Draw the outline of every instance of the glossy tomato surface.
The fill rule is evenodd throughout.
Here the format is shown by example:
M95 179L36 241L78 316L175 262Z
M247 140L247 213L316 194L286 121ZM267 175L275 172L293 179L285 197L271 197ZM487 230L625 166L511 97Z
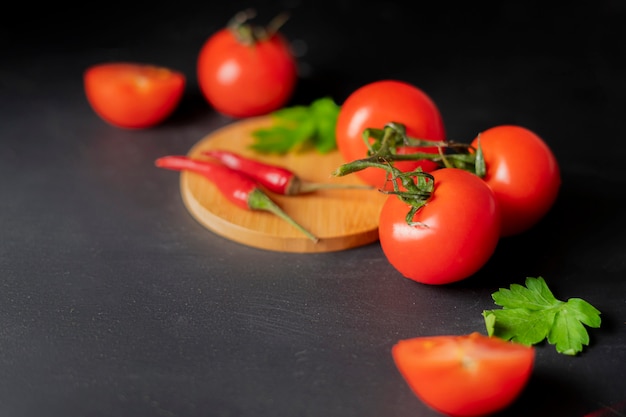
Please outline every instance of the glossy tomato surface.
M474 417L492 414L505 408L515 401L527 384L532 373L535 357L535 348L476 333L468 335L423 337L401 340L392 348L392 356L399 371L416 396L433 409L447 415L459 417Z
M479 135L486 165L486 173L484 180L494 192L500 206L502 217L502 236L508 236L518 234L528 230L544 217L556 201L561 183L560 169L554 154L545 142L535 133L521 126L509 125L501 125L483 131ZM477 147L478 138L471 143Z
M348 97L341 106L337 122L336 131L337 147L345 162L350 162L367 156L367 148L363 140L363 131L368 128L375 128L382 129L387 123L394 122L405 124L408 136L421 139L441 141L445 139L445 130L442 116L436 104L425 92L413 85L398 80L381 80L363 86L353 92ZM385 180L385 171L375 168L368 168L356 173L364 182L376 187L383 187ZM410 162L399 162L394 165L402 171L411 171L421 166L424 171L430 171L436 168L436 164L431 161L412 161ZM424 152L424 148L409 148L398 149L398 153Z
M84 72L84 87L88 101L95 112L103 119L114 126L126 128L147 128L158 124L171 115L181 100L184 90L186 78L182 73L167 68L151 65L132 63L106 63L92 66Z
M248 43L242 42L230 28L225 28L212 35L201 48L197 63L197 75L200 88L205 98L218 112L231 117L239 118L263 115L278 109L285 105L293 93L297 79L297 70L295 60L284 37L279 33L274 33L266 39L261 39Z
M489 259L495 250L500 236L500 212L493 193L486 183L474 174L455 168L444 168L434 172L434 191L424 207L418 210L413 219L418 225L409 225L405 220L410 207L394 195L390 195L384 203L380 214L379 227L380 244L388 261L405 277L425 284L446 284L467 278L479 270Z

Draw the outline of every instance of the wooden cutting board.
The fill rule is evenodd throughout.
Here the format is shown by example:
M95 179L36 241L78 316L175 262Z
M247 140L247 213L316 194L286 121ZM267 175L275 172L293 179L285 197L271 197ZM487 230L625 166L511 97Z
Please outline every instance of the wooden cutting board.
M340 189L322 190L300 196L284 196L266 192L288 215L319 238L316 244L291 225L271 213L244 210L235 206L224 197L211 182L196 173L182 172L180 182L182 198L187 209L198 222L214 233L245 245L268 250L303 253L339 251L378 241L378 216L386 196L375 189ZM363 184L354 174L336 179L330 175L333 170L344 162L337 151L322 155L314 151L294 153L283 156L258 154L248 148L253 142L252 132L259 128L271 126L269 115L235 122L209 134L190 149L188 157L206 159L202 152L212 148L230 150L255 159L288 168L306 181L352 184Z

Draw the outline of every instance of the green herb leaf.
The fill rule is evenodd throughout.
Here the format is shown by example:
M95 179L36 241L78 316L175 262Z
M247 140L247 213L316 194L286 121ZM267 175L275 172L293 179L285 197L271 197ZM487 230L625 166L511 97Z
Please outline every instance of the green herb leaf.
M545 339L556 348L559 353L570 355L575 355L583 350L583 345L589 345L589 336L585 326L599 328L601 323L600 311L587 302L579 298L571 298L566 302L556 299L542 277L534 278L528 277L525 282L526 286L512 284L509 289L501 289L492 295L495 304L501 306L501 310L484 310L483 314L488 334L527 345L537 344Z
M251 148L261 153L272 153L283 154L308 147L312 147L320 153L328 153L336 148L335 128L340 107L330 98L326 97L315 100L308 106L296 106L284 108L271 113L274 122L271 127L258 129L252 132L254 140Z

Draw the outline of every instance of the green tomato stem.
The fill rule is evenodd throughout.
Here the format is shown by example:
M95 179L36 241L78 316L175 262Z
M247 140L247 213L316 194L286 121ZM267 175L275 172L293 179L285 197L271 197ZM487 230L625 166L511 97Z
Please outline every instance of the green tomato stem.
M227 26L235 35L240 43L251 46L260 41L267 40L276 34L289 18L289 14L285 12L281 13L272 19L272 21L265 27L251 24L250 20L256 17L256 10L249 8L239 12L229 21Z
M388 179L393 186L393 191L381 191L387 194L394 194L412 208L407 215L407 223L412 224L413 215L424 205L431 196L434 189L434 177L430 174L419 170L408 172L403 172L394 166L392 162L398 160L408 160L407 155L395 155L395 148L400 144L404 144L406 137L404 126L396 123L390 123L383 130L377 129L368 129L364 131L363 137L368 145L368 150L372 153L369 157L347 163L340 166L331 174L335 176L342 176L351 174L367 168L378 168L386 171ZM369 137L374 137L376 141L372 147L369 142Z
M406 219L407 223L411 225L422 225L418 222L414 222L413 217L420 208L424 206L434 191L434 178L431 174L418 170L404 173L394 166L395 161L410 161L429 160L435 162L441 167L451 167L465 170L483 178L487 172L479 136L477 148L467 145L454 142L443 142L407 137L405 125L399 123L391 122L382 129L369 128L364 130L362 137L368 151L367 157L349 162L341 165L332 172L332 176L345 176L369 168L376 168L386 170L388 179L393 185L393 191L380 191L395 195L410 206ZM397 154L397 148L402 146L417 147L433 147L437 149L437 153L422 152L403 154Z
M382 129L369 128L364 130L363 138L368 150L368 157L343 164L334 171L333 175L338 176L347 175L373 166L391 172L390 166L397 161L410 161L429 160L435 162L441 167L452 167L465 170L483 178L486 173L486 167L480 141L480 134L478 138L478 146L475 148L470 145L449 141L445 142L420 139L407 136L405 126L399 123L391 122ZM422 152L403 154L398 154L396 149L401 146L418 147L429 147L438 149L438 153ZM369 139L374 139L373 143Z

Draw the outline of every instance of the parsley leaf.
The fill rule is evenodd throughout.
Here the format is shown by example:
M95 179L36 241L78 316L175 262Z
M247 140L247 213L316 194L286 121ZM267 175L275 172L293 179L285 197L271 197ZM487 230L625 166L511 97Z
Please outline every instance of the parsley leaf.
M273 124L270 128L261 128L251 132L255 142L249 147L261 153L271 153L282 154L312 146L316 150L321 153L328 153L336 148L335 128L340 107L330 98L326 97L315 100L308 106L302 105L284 108L271 113Z
M579 298L571 298L566 302L556 299L542 277L534 278L528 277L525 282L526 286L512 284L509 289L501 289L491 295L495 304L501 306L501 310L484 310L483 314L488 334L527 345L537 344L545 339L556 348L559 353L570 355L575 355L583 350L583 345L589 345L589 336L585 326L599 328L601 323L600 311L587 302Z

